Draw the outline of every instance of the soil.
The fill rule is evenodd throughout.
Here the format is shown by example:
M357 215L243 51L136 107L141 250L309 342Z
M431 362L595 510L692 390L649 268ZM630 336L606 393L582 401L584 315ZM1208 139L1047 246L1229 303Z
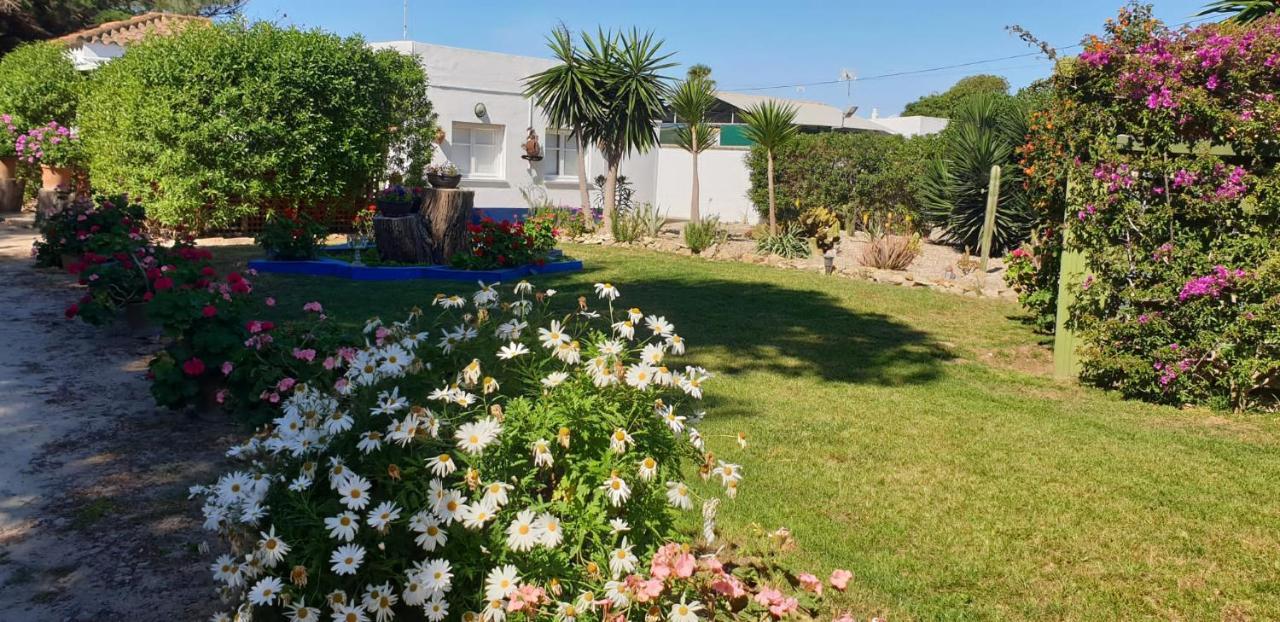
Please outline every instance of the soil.
M157 335L131 335L124 326L98 328L63 318L63 309L81 295L70 276L53 269L34 269L29 250L36 236L27 218L10 218L0 224L0 344L0 523L0 618L7 622L118 620L142 621L203 620L217 605L203 555L197 553L203 533L197 503L187 500L187 486L212 480L224 465L220 448L230 445L234 429L224 417L197 418L156 408L150 400L144 374L148 360L160 346Z

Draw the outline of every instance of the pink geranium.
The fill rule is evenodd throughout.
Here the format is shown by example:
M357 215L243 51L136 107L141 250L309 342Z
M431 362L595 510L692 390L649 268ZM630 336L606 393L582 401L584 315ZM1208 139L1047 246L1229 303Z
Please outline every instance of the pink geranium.
M296 359L308 362L313 362L316 356L316 351L313 349L306 349L294 348L292 353L295 359Z
M800 584L801 588L807 591L812 592L820 597L823 589L823 582L811 573L800 573L797 578Z
M847 587L848 582L853 578L853 574L847 570L841 569L836 569L831 574L829 578L830 583L836 590L844 591Z

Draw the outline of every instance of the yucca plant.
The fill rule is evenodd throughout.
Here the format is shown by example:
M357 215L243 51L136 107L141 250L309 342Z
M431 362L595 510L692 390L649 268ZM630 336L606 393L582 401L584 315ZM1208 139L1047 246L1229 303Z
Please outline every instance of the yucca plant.
M940 156L928 163L919 188L923 214L928 223L944 228L946 242L977 247L980 242L985 214L991 166L1001 165L1000 195L992 244L999 249L1010 248L1025 240L1032 220L1023 188L1023 179L1016 162L1016 147L1022 143L1026 132L1026 111L1014 100L1006 96L978 93L963 101L950 125L943 134Z
M1280 11L1280 0L1217 0L1208 4L1198 15L1203 16L1215 14L1230 14L1229 20L1243 24L1253 22Z
M696 223L700 221L700 188L698 168L699 154L716 143L718 128L707 123L706 118L709 111L716 101L716 92L714 82L701 73L691 73L687 80L677 86L671 99L670 106L675 113L676 121L680 123L675 132L676 144L690 153L692 165L692 181L690 215L690 221Z
M798 133L798 128L794 123L797 111L794 106L777 102L773 100L766 100L743 111L742 118L745 124L744 134L749 139L766 151L769 207L769 228L771 238L779 235L776 213L774 168L774 155L777 150L794 139Z
M779 233L767 235L757 240L757 252L761 254L771 254L788 259L803 258L810 256L810 244L803 231L796 223L788 223L785 229Z

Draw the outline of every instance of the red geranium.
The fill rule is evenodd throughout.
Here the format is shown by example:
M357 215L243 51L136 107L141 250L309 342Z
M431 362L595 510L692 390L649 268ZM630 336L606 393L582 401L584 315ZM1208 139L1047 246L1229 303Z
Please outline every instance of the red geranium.
M213 317L217 315L218 311L217 307L213 305L205 305L202 310L202 315L207 318Z
M205 370L205 365L201 359L193 357L182 364L182 368L185 374L189 376L196 377L202 375Z

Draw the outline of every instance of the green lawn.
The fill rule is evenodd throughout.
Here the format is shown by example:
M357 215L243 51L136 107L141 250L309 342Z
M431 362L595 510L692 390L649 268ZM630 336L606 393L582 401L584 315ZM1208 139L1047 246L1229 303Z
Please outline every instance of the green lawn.
M1280 426L1274 418L1185 411L1121 401L1101 392L1056 383L1045 376L1049 358L1042 339L1017 320L1016 305L742 264L721 263L644 251L571 246L566 251L587 261L587 272L537 281L575 295L601 279L620 285L624 303L666 315L690 343L692 359L720 375L709 391L706 434L746 433L752 445L743 460L747 480L739 499L722 509L722 524L731 538L786 525L800 542L788 564L823 571L846 566L857 575L847 599L860 619L877 612L895 620L1092 620L1119 619L1219 620L1280 619ZM436 291L471 291L464 286L428 282L362 283L320 278L262 275L258 286L290 309L316 298L340 321L357 322L372 314L391 316L427 302Z

